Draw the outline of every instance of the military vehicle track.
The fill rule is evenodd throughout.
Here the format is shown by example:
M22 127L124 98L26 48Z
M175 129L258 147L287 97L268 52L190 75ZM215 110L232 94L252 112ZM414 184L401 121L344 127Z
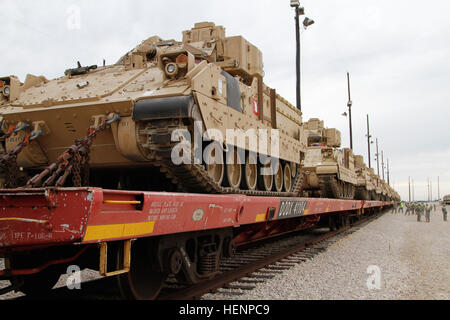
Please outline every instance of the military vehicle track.
M173 142L161 144L154 142L152 138L152 134L156 134L169 137L171 136L171 129L167 127L152 129L148 127L140 133L146 133L147 137L147 143L141 146L147 150L147 154L151 159L153 165L160 167L160 171L175 185L178 186L180 192L192 192L226 194L242 194L256 196L276 196L289 197L302 196L302 190L304 175L300 170L300 166L297 166L296 173L292 187L292 191L288 192L266 191L258 190L246 190L238 188L220 186L210 177L204 165L198 164L182 164L178 165L174 164L171 158L171 153L177 142ZM194 151L192 151L192 160L194 157Z

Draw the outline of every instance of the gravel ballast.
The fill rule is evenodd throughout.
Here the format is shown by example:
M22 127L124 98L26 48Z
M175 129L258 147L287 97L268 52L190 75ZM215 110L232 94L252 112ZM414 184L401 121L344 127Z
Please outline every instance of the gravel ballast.
M245 300L262 300L266 299L281 300L305 300L382 299L450 299L450 222L443 222L441 208L437 206L436 211L431 213L431 222L417 222L416 216L410 215L387 213L353 233L335 242L325 251L320 253L311 259L281 273L274 278L258 285L251 291L245 291L243 295L211 294L205 295L202 299ZM380 275L379 290L374 279L378 270Z

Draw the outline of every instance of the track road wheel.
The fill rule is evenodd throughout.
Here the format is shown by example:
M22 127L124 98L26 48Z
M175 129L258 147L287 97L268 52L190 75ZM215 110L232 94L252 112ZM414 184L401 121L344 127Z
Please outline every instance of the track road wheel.
M255 190L257 186L257 179L258 175L257 164L255 157L251 157L249 153L246 157L246 160L244 165L244 179L242 179L243 185L243 189L251 190Z
M290 192L292 188L292 178L291 167L288 162L284 167L283 173L284 179L284 188L286 192Z
M237 189L240 187L243 174L242 173L242 165L243 164L239 163L238 152L235 150L233 153L233 157L226 157L227 162L226 167L226 174L228 185L229 186Z
M211 164L206 164L206 169L208 173L208 174L217 185L221 185L224 178L225 168L225 166L223 162L223 156L220 156L216 154L216 153L218 149L213 147L208 155L208 162Z
M297 164L294 162L292 162L288 165L290 165L290 169L292 178L295 178L297 174Z
M268 164L264 165L258 166L258 186L260 190L267 191L271 191L273 187L274 177L274 175L269 173L270 170L271 172L271 163L269 162ZM263 175L263 171L267 171L268 174Z
M137 300L153 300L158 296L162 288L165 278L165 274L160 269L154 258L150 254L151 247L146 240L139 240L132 243L131 256L131 263L129 272L117 276L118 286L121 294L124 299ZM117 268L121 268L122 254L123 254L122 250L118 250Z
M283 170L281 162L279 162L277 166L277 170L274 176L275 187L275 191L280 192L282 192L283 188Z

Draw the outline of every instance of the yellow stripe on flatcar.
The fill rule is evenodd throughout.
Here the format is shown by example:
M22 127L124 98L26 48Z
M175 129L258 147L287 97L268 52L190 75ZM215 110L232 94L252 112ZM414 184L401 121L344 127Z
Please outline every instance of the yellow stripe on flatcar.
M48 220L39 220L26 218L12 217L8 217L6 218L0 218L0 221L15 221L28 222L32 222L37 223L44 224L48 222Z
M113 204L141 204L141 201L127 200L105 200L104 203Z
M135 223L123 224L102 225L92 226L88 226L85 233L84 241L98 240L116 238L137 236L146 234L153 233L155 221L148 222Z
M261 213L263 214L257 214L255 220L255 222L258 222L265 221L266 215L266 213Z

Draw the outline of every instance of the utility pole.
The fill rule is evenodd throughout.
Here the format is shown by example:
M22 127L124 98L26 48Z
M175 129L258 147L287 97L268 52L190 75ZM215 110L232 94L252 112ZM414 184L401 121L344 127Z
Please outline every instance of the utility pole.
M384 180L385 179L384 175L384 171L385 167L384 166L383 151L381 151L382 161L382 179Z
M408 179L408 183L409 197L409 202L411 202L411 179L409 175Z
M389 186L390 184L390 180L389 165L389 160L387 157L387 182Z
M297 82L296 87L296 98L297 108L300 112L302 110L301 101L301 71L300 56L301 52L300 33L300 16L305 14L304 7L300 6L300 0L290 0L290 6L295 9L295 16L296 38L296 78ZM305 29L315 23L313 20L306 17L303 22Z
M370 144L370 140L371 138L369 128L369 117L367 113L367 135L368 151L368 164L370 169L371 167L371 159Z
M296 88L296 92L297 108L300 112L301 110L301 79L300 52L301 48L300 39L300 26L299 22L300 18L300 15L304 14L304 9L298 5L295 8L295 13L296 13L295 17L296 31L296 42L297 46L296 51L296 77L297 81Z
M352 104L350 92L350 87L349 72L347 72L347 76L348 92L348 101L347 105L349 109L349 123L350 141L350 149L353 150L352 130L352 123L351 108Z
M433 180L432 182L430 177L430 201L433 201Z
M439 176L437 177L438 187L438 202L440 199L440 193L439 180Z
M415 197L414 186L414 181L412 178L412 197L413 201L415 201Z
M431 201L431 182L429 178L428 179L428 201Z
M379 159L378 144L378 140L376 137L376 151L377 167L377 172L378 176L380 174L379 171Z

